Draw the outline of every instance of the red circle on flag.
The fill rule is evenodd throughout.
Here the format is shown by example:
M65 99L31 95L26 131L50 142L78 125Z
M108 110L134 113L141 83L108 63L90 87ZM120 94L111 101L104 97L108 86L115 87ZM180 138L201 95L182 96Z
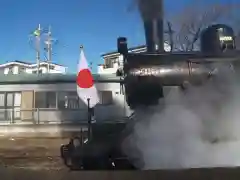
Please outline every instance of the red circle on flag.
M90 88L94 85L94 81L91 73L89 69L83 69L78 73L77 80L77 85L81 88Z

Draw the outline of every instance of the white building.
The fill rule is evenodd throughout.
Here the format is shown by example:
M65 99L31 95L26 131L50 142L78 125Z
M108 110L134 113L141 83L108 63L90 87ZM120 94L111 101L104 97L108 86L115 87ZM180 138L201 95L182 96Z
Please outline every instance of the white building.
M2 64L0 64L0 74L22 74L20 73L36 74L37 72L37 64L35 63L31 63L20 61L12 61ZM49 73L55 73L66 74L67 70L67 67L58 64L52 63L50 63L49 66ZM46 62L41 62L39 65L39 73L42 74L48 73L48 63Z
M114 74L118 71L117 70L122 68L123 66L123 56L121 55L116 51L114 52L107 53L102 55L104 62L103 64L99 64L98 67L98 74ZM143 45L143 46L134 47L129 49L129 52L139 53L146 52L147 49L146 46ZM164 45L164 48L167 53L168 52L171 50L170 45L169 46L166 42Z
M43 74L39 75L35 74L26 74L12 75L0 75L0 136L3 137L7 136L36 137L41 137L42 136L47 137L52 136L57 137L62 136L66 137L66 133L69 133L72 138L72 133L79 133L81 129L86 130L87 128L88 116L86 104L78 97L76 89L76 74ZM106 75L102 76L98 75L94 75L95 84L99 94L100 102L95 106L94 110L95 120L98 122L110 122L114 121L123 122L131 113L131 112L126 103L120 84L120 77L116 77L115 75Z
M54 123L69 122L74 123L78 122L87 123L87 106L78 97L76 89L76 74L42 74L41 76L34 74L21 74L17 76L13 75L4 75L0 76L0 126L3 124L15 123L13 124L30 123ZM98 75L94 75L94 79L96 83L96 87L98 91L100 100L99 104L95 108L96 119L100 121L103 120L121 119L125 117L130 113L120 86L120 77L116 77L115 75L106 75L102 76Z

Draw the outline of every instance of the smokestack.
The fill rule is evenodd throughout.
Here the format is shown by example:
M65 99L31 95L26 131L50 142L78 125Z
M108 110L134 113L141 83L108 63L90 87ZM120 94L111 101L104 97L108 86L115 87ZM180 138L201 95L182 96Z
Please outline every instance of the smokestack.
M138 0L138 5L141 16L141 17L143 21L145 32L145 37L146 41L147 51L152 53L157 51L160 52L164 52L163 33L164 33L163 26L163 0Z

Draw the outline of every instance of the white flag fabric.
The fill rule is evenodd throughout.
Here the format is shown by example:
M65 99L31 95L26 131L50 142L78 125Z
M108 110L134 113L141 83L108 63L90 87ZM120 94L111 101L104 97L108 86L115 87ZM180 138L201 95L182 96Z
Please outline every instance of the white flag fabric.
M80 99L87 105L88 105L88 98L89 100L89 106L90 108L94 107L98 102L99 104L99 98L97 90L94 84L94 80L90 70L88 66L88 63L86 59L84 54L83 49L81 49L79 62L78 66L77 83L77 92Z

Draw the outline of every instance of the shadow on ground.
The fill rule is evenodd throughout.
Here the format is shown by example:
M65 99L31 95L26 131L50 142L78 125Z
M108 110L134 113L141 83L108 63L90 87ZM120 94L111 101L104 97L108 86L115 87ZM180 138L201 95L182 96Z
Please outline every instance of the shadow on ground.
M119 172L113 171L111 172L107 171L99 172L95 171L85 172L73 172L62 170L50 171L46 171L20 170L5 168L1 168L0 171L1 179L8 180L50 180L61 180L67 179L72 180L77 180L81 179L88 180L130 180L144 180L148 179L155 180L191 180L215 180L219 179L224 180L224 179L229 180L235 179L238 180L240 177L240 168L225 168L203 169L198 169L175 171L166 170L164 171L123 171Z

